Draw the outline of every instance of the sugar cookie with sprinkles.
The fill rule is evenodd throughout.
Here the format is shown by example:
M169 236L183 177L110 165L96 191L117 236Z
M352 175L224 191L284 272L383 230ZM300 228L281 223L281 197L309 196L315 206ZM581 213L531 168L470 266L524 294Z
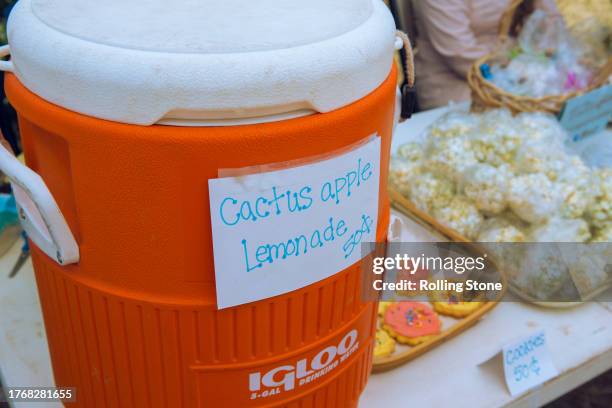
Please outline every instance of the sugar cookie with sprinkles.
M399 302L388 306L384 314L383 327L393 337L400 343L414 346L427 341L441 333L441 322L437 314L426 304L418 302Z
M471 301L465 301L461 295L454 291L447 291L442 293L438 292L432 295L432 303L435 311L444 315L458 318L462 318L467 316L479 308L479 307L485 303L477 300Z
M376 332L375 339L374 358L381 358L386 357L392 354L395 350L395 341L386 331L382 329L378 329Z

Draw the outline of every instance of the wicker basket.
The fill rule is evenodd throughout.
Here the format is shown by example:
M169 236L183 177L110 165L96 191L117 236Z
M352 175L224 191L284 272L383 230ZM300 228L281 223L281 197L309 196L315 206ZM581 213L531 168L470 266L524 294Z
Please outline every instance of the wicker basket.
M560 95L551 95L540 97L518 96L501 89L484 78L480 69L481 65L492 59L496 55L495 51L475 61L468 73L468 82L472 92L472 111L481 111L489 108L508 107L513 113L543 111L559 115L567 100L605 84L612 73L612 57L607 62L593 79L588 87L582 90ZM519 31L525 18L531 10L526 5L530 2L523 0L513 0L508 9L503 13L500 25L500 32L497 49L501 48L505 43Z

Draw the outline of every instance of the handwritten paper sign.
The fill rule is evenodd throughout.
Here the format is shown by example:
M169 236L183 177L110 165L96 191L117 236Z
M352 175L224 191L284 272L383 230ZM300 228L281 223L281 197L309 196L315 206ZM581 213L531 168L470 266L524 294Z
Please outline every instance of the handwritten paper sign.
M607 85L573 98L567 101L560 116L560 123L569 133L572 141L577 141L585 137L603 130L612 118L612 85Z
M542 331L537 333L524 337L503 347L503 364L506 383L512 396L517 395L537 386L558 375L558 373L552 362L546 341L545 333Z
M319 281L339 272L360 260L362 256L361 242L375 242L377 225L381 143L379 137L374 136L365 143L347 152L309 164L273 171L236 177L228 177L209 180L210 204L218 308L225 308L255 301L289 292Z

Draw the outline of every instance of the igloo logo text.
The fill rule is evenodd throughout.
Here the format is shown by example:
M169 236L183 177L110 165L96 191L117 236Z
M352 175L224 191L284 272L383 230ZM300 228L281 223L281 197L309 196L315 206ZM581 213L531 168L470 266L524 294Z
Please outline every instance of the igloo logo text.
M321 350L310 360L306 358L300 360L293 364L282 365L274 368L264 373L258 372L249 374L249 388L251 392L251 399L264 398L269 396L276 395L281 392L293 390L296 386L302 386L322 377L334 369L358 349L359 345L357 341L358 335L358 331L354 328L344 336L337 346L333 345L327 347Z

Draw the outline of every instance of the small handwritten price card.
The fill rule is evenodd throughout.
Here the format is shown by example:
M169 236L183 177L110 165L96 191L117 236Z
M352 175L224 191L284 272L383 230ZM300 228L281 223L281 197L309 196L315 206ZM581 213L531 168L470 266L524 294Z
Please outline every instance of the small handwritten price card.
M612 85L607 85L570 99L565 105L560 115L560 124L567 130L571 137L571 140L575 142L587 136L597 133L606 128L609 121L612 120Z
M503 362L505 379L511 395L517 395L537 386L558 375L558 373L552 362L548 347L546 340L545 333L543 331L524 337L512 343L506 345L503 349Z

